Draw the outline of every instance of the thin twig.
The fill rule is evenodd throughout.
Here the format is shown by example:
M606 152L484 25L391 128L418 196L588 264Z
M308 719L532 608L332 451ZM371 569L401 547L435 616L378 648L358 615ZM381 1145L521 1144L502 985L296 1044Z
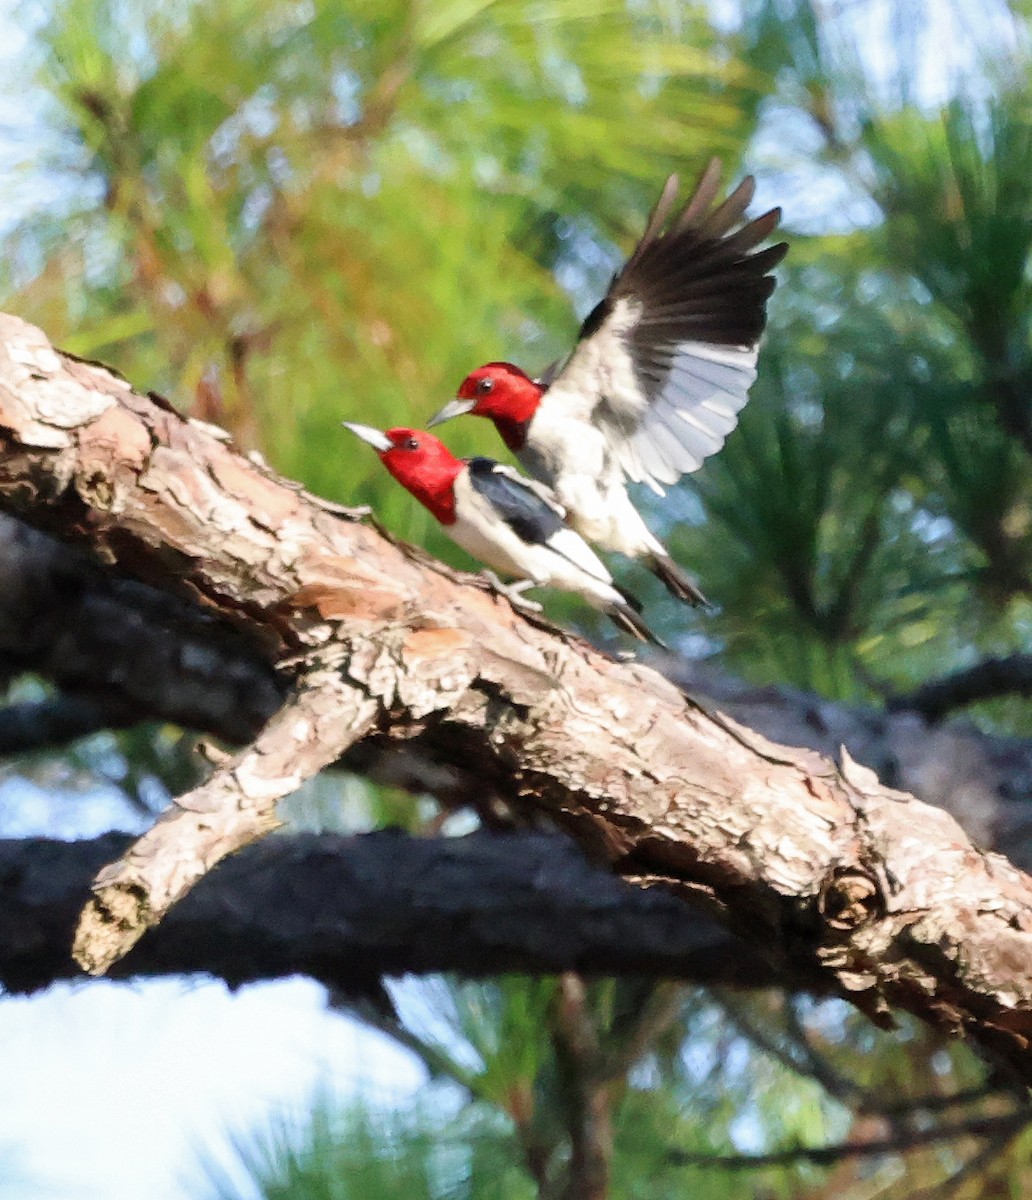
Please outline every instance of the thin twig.
M968 1106L1009 1091L1014 1092L1014 1085L986 1083L946 1095L928 1095L920 1097L906 1098L890 1103L886 1103L875 1100L864 1104L860 1111L865 1115L874 1115L889 1119L908 1115L914 1112L933 1113Z
M787 1048L781 1045L771 1033L757 1025L735 1004L725 996L716 996L718 1001L729 1019L739 1033L764 1053L794 1074L815 1080L833 1097L843 1103L851 1105L864 1100L866 1094L858 1085L838 1074L825 1060L809 1047L802 1047L806 1061L802 1061Z
M678 983L660 981L653 984L647 999L628 1028L623 1031L623 1037L619 1047L602 1054L599 1065L602 1076L609 1081L623 1079L627 1073L655 1042L674 1023L684 1007L684 986Z
M858 1142L849 1142L820 1147L799 1147L758 1154L712 1155L693 1153L672 1149L667 1152L666 1161L673 1165L725 1170L753 1170L771 1167L793 1166L805 1162L817 1165L830 1165L846 1159L891 1154L904 1154L932 1144L956 1138L1014 1136L1032 1123L1032 1112L1028 1108L998 1116L983 1117L950 1125L906 1131L884 1138Z
M343 679L338 665L319 665L300 678L297 692L248 747L219 766L207 781L183 796L117 860L99 873L94 883L94 897L83 911L73 945L73 957L87 971L99 975L127 953L148 928L158 923L171 907L222 859L270 832L278 826L275 803L339 756L348 746L370 731L379 706L366 692Z
M602 1072L602 1055L595 1016L590 1009L585 981L577 973L567 972L560 977L553 1038L568 1107L567 1123L570 1140L570 1154L563 1200L606 1200L613 1148L611 1097Z
M997 1158L1004 1153L1021 1131L1013 1129L991 1140L956 1170L940 1182L911 1194L908 1200L948 1200L970 1179L980 1174Z

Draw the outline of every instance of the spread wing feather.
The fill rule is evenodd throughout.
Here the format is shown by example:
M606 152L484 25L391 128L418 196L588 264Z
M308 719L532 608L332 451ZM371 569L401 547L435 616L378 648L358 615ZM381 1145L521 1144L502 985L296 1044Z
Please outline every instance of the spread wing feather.
M584 321L576 347L567 359L550 367L541 381L549 387L542 402L556 414L593 421L604 433L614 456L628 478L648 484L659 492L719 449L735 425L756 375L757 346L766 320L765 306L776 284L770 273L788 249L782 244L756 249L775 229L781 216L777 208L747 222L744 214L754 194L754 181L747 177L719 204L720 162L712 159L683 208L677 213L678 178L671 175L649 217L644 234L623 269L614 278L606 296Z

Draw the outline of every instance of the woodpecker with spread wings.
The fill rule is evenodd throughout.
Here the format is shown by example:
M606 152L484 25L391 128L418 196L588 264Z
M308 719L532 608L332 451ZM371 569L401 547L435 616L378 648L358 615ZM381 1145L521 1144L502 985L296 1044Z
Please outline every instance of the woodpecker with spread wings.
M775 229L782 215L777 208L747 222L743 217L755 190L750 176L719 204L720 162L712 160L683 208L675 212L679 180L670 176L630 259L614 277L605 298L587 315L572 353L536 380L511 363L491 362L468 375L453 400L432 417L430 426L466 413L491 418L506 444L532 476L552 487L570 525L594 545L642 560L678 598L694 604L706 603L699 589L647 527L628 496L627 482L644 482L658 494L719 450L734 427L756 375L758 348L775 279L770 273L788 250L784 243L756 249Z
M492 577L494 585L516 603L541 608L518 595L529 586L549 586L578 594L595 608L606 613L616 625L640 640L663 646L642 620L638 600L616 585L605 565L578 534L565 523L563 510L547 487L523 476L514 468L480 456L467 460L457 458L432 434L402 427L384 430L345 421L344 426L376 449L385 467L436 519L451 539L484 564L516 577L516 583L507 587Z

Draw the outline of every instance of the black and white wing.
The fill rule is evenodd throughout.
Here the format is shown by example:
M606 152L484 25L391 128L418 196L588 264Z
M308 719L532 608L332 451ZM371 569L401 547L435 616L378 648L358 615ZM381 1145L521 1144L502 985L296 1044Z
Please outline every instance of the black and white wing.
M788 250L784 243L756 250L779 224L779 208L743 224L744 213L754 194L754 180L749 176L719 205L720 161L713 159L683 209L674 212L679 180L670 176L629 261L615 277L606 296L585 319L574 351L552 376L544 399L554 419L574 418L590 422L601 430L627 478L649 484L658 492L720 449L735 425L756 374L758 346L775 280L770 273Z
M526 545L545 547L594 579L611 584L611 577L606 567L579 535L566 525L565 510L546 485L528 478L514 468L487 458L475 457L469 460L469 482L474 491L489 503L494 514Z
M500 519L514 531L521 540L530 543L545 544L565 526L565 511L547 486L527 478L515 469L484 457L475 457L469 460L470 482L474 490L488 501Z

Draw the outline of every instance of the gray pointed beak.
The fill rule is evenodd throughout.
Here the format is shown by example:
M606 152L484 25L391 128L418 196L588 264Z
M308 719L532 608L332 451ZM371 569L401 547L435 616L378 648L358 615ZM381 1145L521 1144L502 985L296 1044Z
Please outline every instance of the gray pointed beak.
M343 427L347 428L358 437L381 452L393 449L393 444L383 432L373 427L357 423L347 422L342 422Z
M475 405L476 400L456 398L445 405L427 422L427 429L470 412Z

